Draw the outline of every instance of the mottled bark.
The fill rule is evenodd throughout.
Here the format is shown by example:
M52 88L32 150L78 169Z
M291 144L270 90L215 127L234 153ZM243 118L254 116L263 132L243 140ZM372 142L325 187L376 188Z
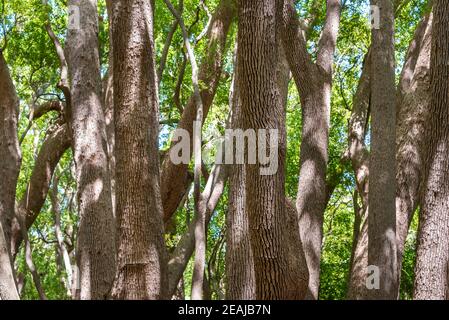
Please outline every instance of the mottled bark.
M118 241L118 261L117 272L111 296L116 299L161 299L168 298L166 290L168 285L167 256L163 235L162 208L159 184L158 128L159 112L153 33L153 24L154 2L149 0L139 0L125 1L120 0L113 3L112 33L114 73L114 115L116 147L116 206Z
M62 266L66 274L66 278L63 282L67 290L68 297L71 295L72 279L72 274L73 272L69 254L66 245L65 245L63 232L61 224L61 212L60 203L58 198L58 194L59 176L55 173L52 180L52 188L50 193L51 209L53 214L54 220L54 224L55 236L57 243L57 248L61 263Z
M19 101L10 74L7 64L1 51L0 52L0 164L0 173L2 177L0 184L0 290L0 297L2 300L19 299L15 282L11 256L11 226L15 218L15 202L16 188L21 162L21 155L17 133L17 126L19 110Z
M102 103L102 87L100 69L97 0L70 0L69 5L77 6L80 11L80 29L69 29L65 48L68 65L72 108L71 119L71 125L73 136L73 149L76 168L77 196L80 221L79 225L77 251L77 260L80 273L80 299L106 299L110 290L115 272L115 243L110 180L108 162L108 152L105 121Z
M19 107L19 101L9 71L8 67L2 52L0 52L0 125L0 149L1 161L0 172L2 177L1 181L0 204L0 220L3 225L5 240L6 238L8 251L10 253L12 233L11 227L15 218L15 202L16 188L21 162L21 152L19 146L17 134Z
M246 183L244 165L240 164L234 164L228 167L230 172L229 182L228 211L226 217L226 280L226 299L231 300L252 300L256 299L256 288L254 268L254 261L251 247L248 216L245 209L246 194L245 189ZM242 110L238 82L238 63L236 58L234 58L234 71L230 97L230 106L231 110L230 125L231 129L237 129L241 127Z
M14 277L14 273L6 240L4 234L2 224L0 221L0 300L19 300L19 296Z
M405 244L413 215L419 203L419 194L423 178L423 170L425 143L425 132L428 128L426 124L429 110L430 96L430 54L431 50L432 14L424 17L418 26L413 40L409 46L408 58L403 70L400 84L398 89L397 108L396 161L397 165L396 180L397 185L396 194L396 229L398 260L398 269L401 270Z
M21 163L21 153L19 147L17 132L17 126L19 110L19 101L10 74L7 64L4 58L3 54L0 49L0 175L2 178L0 180L0 300L19 299L15 281L11 257L11 225L15 217L15 204L16 186Z
M300 170L296 205L299 217L299 228L310 277L307 299L318 299L323 218L327 202L326 179L326 170L328 158L328 148L330 113L330 102L332 83L332 67L333 59L339 27L341 5L339 0L327 0L327 7L326 20L318 46L317 62L313 62L308 52L305 38L292 0L285 0L283 5L279 7L283 19L281 36L287 59L300 96L302 111L302 139L300 153Z
M235 13L235 7L234 0L222 0L218 6L213 16L208 33L207 53L201 62L199 69L199 78L201 99L203 104L203 118L204 120L207 116L220 80L223 63L223 59L226 52L226 41L228 32ZM164 210L164 222L167 223L176 210L183 197L188 186L188 165L184 164L174 165L167 156L162 166L161 183L161 193ZM192 138L193 135L193 123L196 118L196 104L193 94L189 99L182 115L178 128L187 130ZM171 147L175 146L176 142L172 142Z
M447 124L449 120L449 88L447 82L449 78L449 2L442 0L434 0L434 7L430 72L431 78L431 99L429 109L429 118L426 123L425 144L424 181L422 191L422 198L418 236L417 254L415 272L414 299L449 299L448 278L449 248L449 160L448 156L449 148L447 141L449 140L449 132Z

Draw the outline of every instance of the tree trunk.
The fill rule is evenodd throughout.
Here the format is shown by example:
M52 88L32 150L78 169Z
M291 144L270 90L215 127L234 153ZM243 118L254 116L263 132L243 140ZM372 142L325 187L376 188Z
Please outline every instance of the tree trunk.
M252 0L239 3L238 54L239 71L237 79L241 95L242 111L242 124L243 130L254 130L266 129L278 130L278 136L276 140L278 144L277 170L272 176L261 174L262 165L260 159L256 159L256 164L245 163L245 206L249 219L249 228L251 247L253 254L257 299L299 299L300 281L295 275L289 272L289 261L285 221L287 216L285 202L285 133L282 124L280 109L281 100L278 85L276 79L276 63L278 59L278 44L276 34L276 2L265 0L261 2ZM259 138L258 148L265 147L268 152L274 152L273 147L262 145ZM267 139L272 139L272 131Z
M19 299L14 278L14 274L11 256L11 228L12 224L15 219L15 202L16 188L21 162L21 155L17 133L17 126L19 110L19 101L5 60L0 50L0 145L0 171L2 178L0 184L0 277L1 279L0 296L2 300L11 299Z
M158 97L154 55L153 24L154 2L149 0L120 0L113 3L112 33L114 74L114 96L116 151L116 195L117 203L116 210L118 229L118 266L111 297L118 299L161 299L168 298L166 292L168 283L167 270L167 255L163 235L162 208L159 185L158 126L159 114Z
M100 71L97 0L70 0L69 5L78 6L81 18L79 29L69 29L67 37L66 53L69 69L72 110L71 124L73 135L73 148L76 167L76 176L78 191L77 197L80 217L77 250L77 256L80 273L80 299L106 299L110 290L115 272L115 244L112 207L105 120L102 104L102 87Z
M233 164L228 170L230 171L229 184L229 198L228 211L226 217L226 254L225 258L226 262L226 299L231 300L252 300L256 299L256 289L254 269L254 261L251 247L248 217L245 208L245 187L246 183L244 165L240 164ZM241 105L240 92L238 84L238 75L239 71L238 62L235 56L233 78L230 97L231 114L230 125L230 129L237 129L241 127L242 110Z
M396 102L397 125L396 144L397 148L396 157L397 167L396 178L397 184L396 197L398 270L401 270L403 250L413 214L418 204L418 196L422 178L423 148L423 135L425 128L425 118L428 108L429 86L431 17L425 17L416 30L407 54L401 75ZM368 235L367 220L368 198L369 162L369 153L364 143L370 110L370 62L371 64L370 49L366 56L357 91L354 97L354 107L349 126L349 144L348 151L356 179L357 191L361 198L362 206L356 213L356 218L353 247L347 297L351 299L360 299L365 296L366 282L366 272L368 264Z
M449 76L449 66L448 62L449 52L449 2L442 0L435 0L434 5L434 15L432 35L431 64L431 99L429 113L429 119L427 123L424 174L424 179L420 220L418 235L417 255L415 273L414 299L448 299L449 229L449 169L448 147L449 133L447 125L449 118L449 89L447 83Z
M398 260L398 270L401 272L404 249L410 225L415 211L419 203L419 194L423 179L425 140L430 100L430 61L431 49L432 13L423 19L417 28L414 39L410 45L408 63L404 67L398 92L397 107L396 161L397 165L396 180L397 184L396 197L396 229ZM413 78L408 78L405 74L411 74Z
M327 0L326 20L318 46L317 62L313 62L307 50L307 46L294 4L293 0L285 0L283 6L279 7L283 21L281 35L287 59L291 70L300 96L302 111L302 137L300 153L300 169L296 205L298 212L298 218L300 235L307 263L309 275L309 287L306 299L318 299L323 219L328 197L326 185L326 171L328 159L328 148L330 113L330 103L332 83L332 67L333 59L339 27L341 5L339 0Z
M2 178L0 180L0 300L19 299L15 281L10 249L11 245L11 225L15 217L15 202L16 188L21 162L21 156L17 133L17 126L19 110L19 101L5 60L0 49L0 175Z
M395 109L395 68L394 35L394 12L391 0L372 0L371 4L380 7L380 29L372 28L371 76L372 122L369 189L368 210L368 265L379 268L379 286L366 291L366 298L373 299L397 299L398 287L398 276L396 230L396 216L395 205L396 183L395 175L396 171L395 148L396 125L395 120L396 116Z

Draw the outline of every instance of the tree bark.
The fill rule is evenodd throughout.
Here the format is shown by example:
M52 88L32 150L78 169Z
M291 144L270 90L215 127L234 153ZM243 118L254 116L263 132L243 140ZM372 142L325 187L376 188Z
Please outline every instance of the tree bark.
M409 49L409 57L403 69L401 80L398 91L397 108L396 161L397 165L396 180L397 184L396 195L396 228L398 260L398 270L401 272L404 249L410 225L415 211L419 203L419 194L423 179L425 140L430 100L430 58L431 52L432 14L425 16L417 28L414 38Z
M299 229L309 272L309 287L306 299L318 299L323 217L327 202L326 171L328 159L328 148L330 113L330 102L332 83L332 67L333 59L339 27L341 5L339 0L327 0L326 20L318 46L317 62L313 62L307 50L306 40L303 34L293 1L285 0L283 5L279 7L283 19L281 35L286 56L300 96L302 111L302 138L300 154L300 169L296 205L298 212Z
M447 143L449 136L447 125L449 118L449 89L447 83L449 76L449 66L448 62L449 50L449 1L435 0L434 5L434 15L432 35L431 64L430 70L431 78L431 99L429 111L429 119L427 123L426 138L423 193L419 228L415 274L414 299L449 299L448 288L449 236L449 205L447 200L449 196L449 162L447 157L449 150Z
M394 12L391 0L372 0L370 4L380 7L380 29L372 28L371 77L371 101L372 105L371 112L372 123L371 140L370 169L368 209L368 264L379 268L379 288L366 290L366 298L373 299L398 299L398 278L395 199L396 189L396 162L395 158L396 150L395 146L396 126L395 97L395 62L394 39Z
M117 272L111 296L116 299L161 299L168 298L166 293L168 281L167 272L167 255L163 235L162 208L159 184L158 128L159 112L157 84L154 53L153 24L154 2L149 0L136 0L128 1L120 0L113 3L112 33L114 73L114 98L116 150L116 195L117 203L116 210L118 229L118 261Z
M5 60L3 54L0 49L0 174L2 178L0 180L0 300L19 299L15 281L11 255L11 225L15 217L15 204L16 188L21 162L21 155L17 133L17 126L19 110L19 101Z
M260 171L263 167L258 158L255 164L245 163L244 169L246 182L245 191L246 196L245 206L249 219L249 228L251 248L253 255L257 299L300 299L300 280L296 275L290 272L288 247L285 222L287 217L285 201L285 127L282 127L281 98L276 78L278 55L278 43L276 33L276 1L251 1L239 2L238 55L239 71L237 79L240 92L242 108L242 130L248 130L271 129L278 130L278 156L277 160L278 168L277 172L270 176L262 175ZM270 146L264 146L270 153Z
M97 0L70 0L69 5L77 6L80 11L80 29L69 29L67 36L66 53L69 70L70 87L72 108L71 126L73 135L73 148L76 167L76 177L78 192L78 205L80 220L79 225L77 251L78 266L80 273L80 299L105 299L109 293L115 273L115 243L112 205L105 120L102 103L102 85L101 81L98 32Z
M428 109L429 91L430 86L429 81L431 17L426 16L417 28L407 54L401 75L396 100L397 127L396 142L397 149L396 156L397 167L396 178L397 183L396 198L396 213L398 264L398 270L401 270L403 251L409 228L414 212L418 204L419 190L422 178L424 132L425 128L425 117ZM353 247L347 297L351 299L360 299L365 296L366 282L366 269L368 265L368 234L367 221L368 199L369 161L369 152L364 142L370 110L370 97L371 93L370 76L370 49L366 55L357 91L354 96L353 109L349 126L349 140L348 155L351 161L356 180L357 192L360 196L362 207L355 212L356 218Z
M232 164L228 170L230 171L229 184L229 197L228 211L226 217L226 291L226 299L231 300L252 300L256 299L256 289L253 254L251 248L248 216L245 209L246 194L245 189L246 182L244 164ZM230 125L230 129L237 129L241 127L242 111L239 86L238 85L238 74L239 70L238 61L235 56L234 61L234 71L230 97L231 114Z

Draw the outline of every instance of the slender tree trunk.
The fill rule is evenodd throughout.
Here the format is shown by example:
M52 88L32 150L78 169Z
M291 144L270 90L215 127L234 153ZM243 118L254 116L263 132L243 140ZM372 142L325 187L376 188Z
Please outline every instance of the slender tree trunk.
M415 273L414 299L449 299L448 280L449 246L449 205L448 201L449 195L449 166L448 149L449 131L447 125L449 121L449 88L447 82L449 78L449 2L442 0L435 0L434 5L434 24L432 32L431 67L431 100L426 135L426 146L424 172L424 180L420 221L418 235L417 257Z
M19 299L15 281L10 249L11 245L11 225L15 217L15 204L16 188L21 162L21 156L17 133L17 125L19 110L19 101L5 60L0 49L0 175L2 178L0 180L0 300Z
M115 272L115 244L112 207L105 120L102 104L99 48L98 35L98 16L96 0L70 0L69 5L78 6L80 13L80 29L69 29L67 37L66 53L69 69L72 110L71 124L73 135L73 148L76 167L76 176L78 191L78 203L80 219L78 237L77 256L80 273L80 299L106 299L110 290Z
M333 59L339 27L341 5L339 0L327 0L326 20L318 46L317 62L313 62L307 50L306 40L296 13L293 0L284 0L279 7L283 21L281 35L287 59L291 70L300 96L302 111L302 139L300 153L300 169L296 205L298 212L299 229L309 272L309 287L306 299L314 299L318 298L323 219L328 197L326 185L326 171L328 159L328 147L330 116L330 103L332 83L332 67Z
M117 299L159 299L168 298L166 292L168 283L167 270L167 255L163 235L162 208L159 184L158 127L159 113L157 85L155 67L153 31L154 2L149 0L114 1L112 25L114 64L114 96L116 151L116 194L117 204L116 209L118 229L118 266L111 297Z
M422 177L424 132L425 128L425 122L428 106L430 82L429 78L431 17L425 17L418 27L409 48L401 75L396 102L397 126L396 144L397 148L396 158L397 166L396 179L397 183L396 198L396 214L398 257L398 270L401 270L403 250L413 214L418 204L418 198ZM367 221L368 201L369 153L364 143L370 110L370 68L371 60L369 51L365 57L365 61L357 91L354 97L354 107L349 126L349 140L348 155L351 161L356 180L357 192L360 196L362 205L356 213L356 218L353 247L347 297L351 299L360 299L365 296L366 282L366 272L368 264L368 234Z
M395 120L395 68L394 35L394 15L393 4L391 0L372 0L371 4L380 7L380 29L372 28L371 77L372 121L371 144L368 210L368 265L378 267L380 288L372 288L366 291L366 298L373 299L397 299L398 285L397 247L396 240L396 218L395 205L396 183L395 175L396 171L395 148L396 125Z

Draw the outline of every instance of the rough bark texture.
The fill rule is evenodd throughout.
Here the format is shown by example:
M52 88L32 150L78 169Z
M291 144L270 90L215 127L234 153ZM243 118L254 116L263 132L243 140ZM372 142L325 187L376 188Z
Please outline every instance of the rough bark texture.
M327 202L326 175L326 170L328 158L328 148L330 113L330 102L332 83L332 64L339 27L340 11L340 0L327 0L326 22L318 46L317 63L313 62L307 50L306 43L292 0L284 0L284 5L280 6L283 21L281 34L286 56L300 96L302 111L302 138L300 154L300 170L296 205L299 216L299 228L309 272L309 286L307 299L318 299L323 218Z
M114 1L113 8L112 33L114 73L114 96L116 151L116 194L117 204L116 209L118 233L118 261L117 272L111 296L116 299L167 299L166 291L168 283L167 270L167 255L163 235L162 208L159 183L158 128L159 113L157 85L155 68L153 30L153 21L154 3L149 0L138 0L126 1Z
M413 40L410 46L407 61L402 73L401 82L398 89L397 109L396 160L397 165L396 180L397 185L396 194L396 230L398 259L398 270L402 270L402 263L405 244L410 225L415 211L419 203L419 193L423 179L425 140L426 123L429 111L430 95L430 54L431 50L432 14L425 17L418 26Z
M10 231L12 222L15 217L15 202L16 188L21 162L21 156L17 133L17 125L19 110L19 101L9 71L8 67L1 51L0 52L0 175L2 178L0 180L0 300L19 299L15 283L11 257L10 244L11 235Z
M417 258L415 272L414 299L449 299L448 286L449 238L449 206L448 202L449 194L449 148L448 144L449 132L447 124L449 120L449 88L447 82L449 78L449 2L442 0L435 0L434 5L434 15L432 35L431 64L431 99L426 134L426 146L424 172L424 179L420 220L418 235Z
M69 29L67 36L66 53L69 71L72 110L71 125L73 136L73 148L76 167L77 194L80 220L79 225L77 252L77 260L80 273L80 299L105 299L109 293L115 273L115 243L112 206L110 180L108 164L108 153L105 120L102 104L102 87L100 71L97 0L71 0L68 5L78 5L80 12L80 29Z
M398 291L398 275L396 233L395 197L396 191L395 134L396 130L395 93L394 18L393 5L390 0L372 0L371 4L380 7L380 29L372 28L371 77L371 115L372 122L370 162L368 232L368 264L379 268L380 288L366 291L366 298L373 299L396 299Z
M255 164L245 164L246 194L245 206L249 219L249 227L251 247L253 254L256 285L256 299L300 299L300 280L298 275L290 272L288 246L284 246L287 240L285 223L287 214L286 212L284 183L285 177L285 128L281 127L283 117L280 106L280 95L276 78L278 55L278 43L276 33L276 1L252 1L239 2L238 55L239 71L237 79L240 92L242 107L242 124L243 130L275 129L279 130L278 153L278 171L272 176L261 175L260 170L262 166L258 159ZM271 148L267 146L268 153Z
M371 4L380 7L380 29L372 28L371 77L371 115L372 121L370 162L368 232L368 264L379 268L380 288L366 290L366 298L373 299L396 299L398 290L398 276L396 234L395 196L396 192L395 133L395 120L396 116L395 107L395 67L394 44L394 18L393 5L390 0L372 0Z
M218 6L211 22L208 33L207 55L203 59L199 68L199 72L200 92L203 105L203 118L204 120L207 116L220 80L223 63L223 58L226 51L226 40L229 29L235 13L235 0L222 0ZM161 194L164 210L164 222L167 223L176 210L184 195L186 190L190 184L188 174L188 165L184 164L174 165L167 156L162 167ZM193 123L196 118L196 104L193 94L184 109L178 128L187 130L192 138L193 135ZM176 143L172 143L172 148Z
M397 95L396 103L397 125L396 144L397 148L396 155L397 170L396 175L397 186L396 195L396 218L397 234L398 270L401 270L402 255L409 227L415 210L418 204L419 193L422 177L424 132L425 128L425 116L428 111L430 80L429 70L430 64L430 51L431 17L426 16L416 29L413 40L411 41L401 75ZM370 109L370 49L366 56L357 92L354 97L353 110L349 126L349 141L348 154L355 174L357 189L362 205L355 213L354 239L347 297L351 299L360 299L365 296L366 282L366 268L368 264L368 235L367 220L368 198L369 162L369 153L364 143Z
M226 217L226 280L226 299L231 300L252 300L256 299L256 287L254 269L254 261L251 247L248 216L246 213L245 206L246 197L245 188L246 183L244 165L238 164L233 164L228 170L230 171L229 184L229 198L228 211ZM240 96L240 92L237 79L238 77L238 63L236 58L234 64L234 73L230 97L231 113L230 127L237 130L241 125L242 112Z

